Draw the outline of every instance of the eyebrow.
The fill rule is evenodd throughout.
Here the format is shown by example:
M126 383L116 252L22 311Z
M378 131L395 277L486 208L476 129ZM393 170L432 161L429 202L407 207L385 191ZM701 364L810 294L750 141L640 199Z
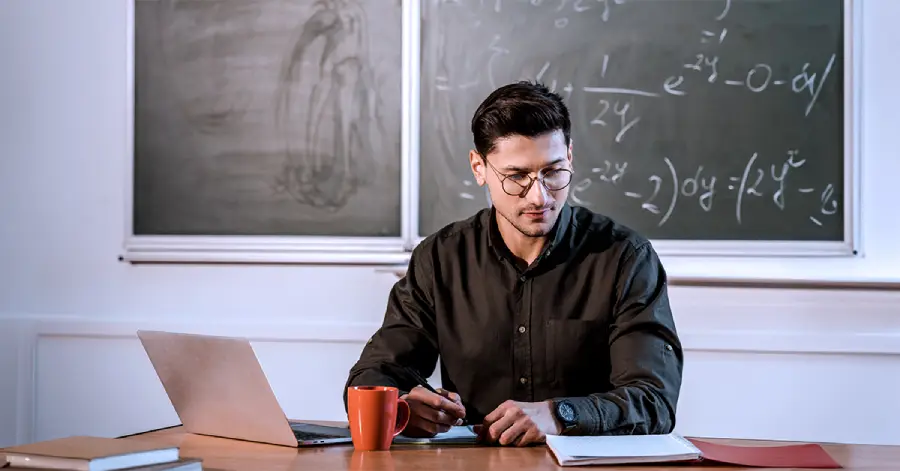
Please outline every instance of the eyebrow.
M532 170L525 168L510 165L504 167L504 170L512 172L529 172ZM564 161L566 159L563 157L559 157L546 165L541 168L552 167L550 166L556 165Z

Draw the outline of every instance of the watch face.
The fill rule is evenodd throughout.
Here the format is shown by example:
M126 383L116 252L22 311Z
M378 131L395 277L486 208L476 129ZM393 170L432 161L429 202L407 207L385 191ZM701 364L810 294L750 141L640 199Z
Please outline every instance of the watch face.
M575 420L575 412L573 407L568 403L563 402L558 405L558 411L560 418L567 422L571 422Z

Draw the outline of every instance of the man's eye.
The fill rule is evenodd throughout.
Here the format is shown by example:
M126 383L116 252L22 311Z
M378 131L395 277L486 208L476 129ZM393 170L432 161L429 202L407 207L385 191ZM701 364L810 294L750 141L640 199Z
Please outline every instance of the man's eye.
M522 181L526 179L526 175L522 174L513 174L509 176L509 180L510 179L514 181Z

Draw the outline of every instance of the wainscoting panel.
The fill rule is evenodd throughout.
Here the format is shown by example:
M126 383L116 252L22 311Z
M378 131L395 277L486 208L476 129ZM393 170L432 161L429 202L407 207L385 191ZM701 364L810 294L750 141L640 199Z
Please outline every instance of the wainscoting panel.
M37 336L34 384L35 404L34 440L44 440L78 433L106 436L117 436L177 424L179 420L140 343L133 333L138 328L159 328L142 324L129 330L121 324L90 323L86 325L100 328L91 330L77 323L51 322ZM366 337L348 340L348 335L337 336L327 328L317 331L313 324L297 329L270 327L267 335L251 335L253 347L276 396L289 417L325 420L343 420L342 389L348 370L357 359ZM196 329L186 325L170 324L164 330L187 332L211 331L215 335L247 336L248 332L240 326L212 329ZM351 325L345 330L352 338L353 329Z
M138 340L114 337L42 336L38 338L36 350L35 393L36 401L34 440L44 440L79 434L117 436L180 423Z
M900 389L900 355L864 354L768 353L710 351L689 351L686 355L683 390L679 405L677 430L686 435L711 437L752 438L849 443L900 445L900 410L897 406L897 393Z
M756 438L900 445L900 409L892 407L894 391L900 390L900 320L895 297L856 303L829 302L827 296L804 305L804 294L792 298L743 296L743 300L722 296L712 305L710 292L700 297L710 304L695 302L680 289L673 297L687 360L678 416L678 431L690 436ZM171 425L179 422L135 334L139 328L248 337L287 416L294 418L344 420L341 392L348 371L377 324L300 320L288 323L273 319L249 319L244 322L216 322L209 318L138 320L22 315L0 317L0 375L15 381L0 383L0 421L4 426L0 446L78 434L116 436Z

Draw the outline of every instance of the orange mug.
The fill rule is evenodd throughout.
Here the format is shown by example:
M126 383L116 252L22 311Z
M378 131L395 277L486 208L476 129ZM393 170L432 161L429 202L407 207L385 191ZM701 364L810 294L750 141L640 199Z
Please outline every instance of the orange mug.
M354 386L348 388L348 416L352 441L355 449L361 451L388 450L392 444L393 438L400 434L407 426L410 416L410 411L408 403L399 397L399 391L396 387L376 386Z

